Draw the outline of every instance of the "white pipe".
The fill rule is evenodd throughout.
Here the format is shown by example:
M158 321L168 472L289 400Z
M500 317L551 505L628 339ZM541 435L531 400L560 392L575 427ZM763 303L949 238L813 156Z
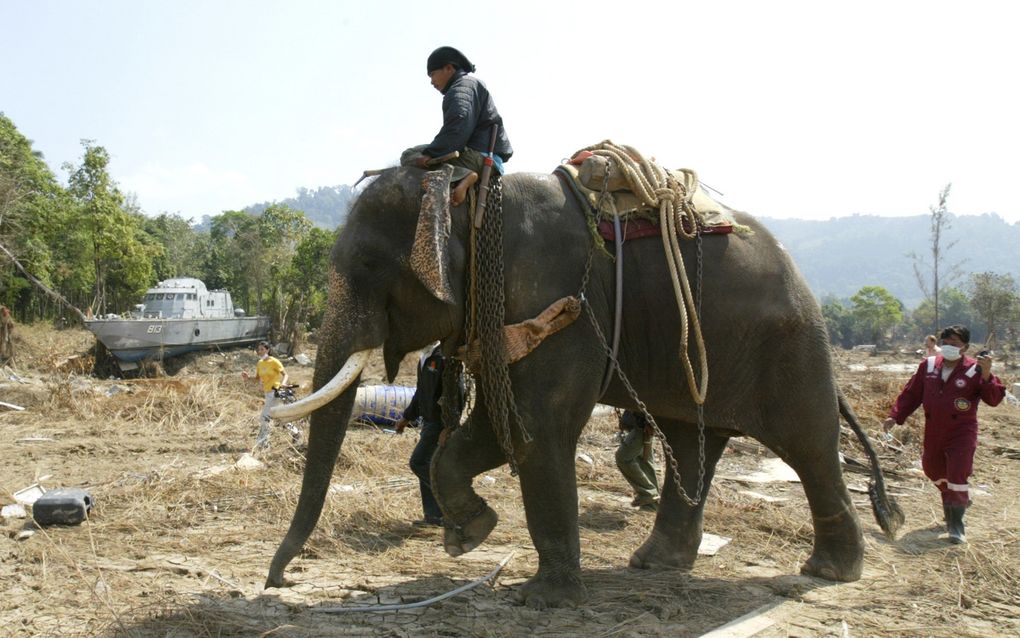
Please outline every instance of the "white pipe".
M303 399L292 404L278 405L270 409L270 417L277 420L291 420L301 418L328 403L341 394L361 373L374 350L364 350L351 355L336 375L329 382L314 393Z

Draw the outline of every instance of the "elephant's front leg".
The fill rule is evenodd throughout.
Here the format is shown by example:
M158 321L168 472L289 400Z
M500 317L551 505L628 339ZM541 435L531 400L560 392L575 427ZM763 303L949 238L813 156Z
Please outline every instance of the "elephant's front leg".
M431 473L433 492L444 515L444 548L450 556L458 556L480 546L498 522L498 514L473 490L472 481L475 476L505 463L506 458L485 420L476 416L484 410L477 409L475 415L462 427L452 432L444 445L437 450L432 460Z
M587 592L581 578L577 490L573 446L564 452L562 442L542 441L538 437L528 448L527 458L519 465L521 487L529 531L539 556L539 568L537 574L519 588L518 599L533 608L576 606L586 600Z
M714 434L709 430L705 430L704 476L698 504L691 507L677 492L677 477L667 457L663 461L666 465L665 479L655 524L648 538L632 555L630 565L637 568L646 568L656 565L685 568L689 569L693 566L702 537L704 507L716 465L729 438ZM692 498L698 496L698 477L702 466L699 457L699 445L696 425L657 419L659 424L667 434L667 438L681 474L680 479L685 492Z

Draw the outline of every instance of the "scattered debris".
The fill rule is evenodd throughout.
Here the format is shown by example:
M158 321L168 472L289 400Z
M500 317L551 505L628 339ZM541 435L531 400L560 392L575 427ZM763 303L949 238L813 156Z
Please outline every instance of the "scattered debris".
M425 600L412 603L378 605L359 607L312 607L311 611L332 614L350 612L380 612L410 609L428 606L447 599L474 588L484 583L495 580L506 565L515 554L511 553L504 558L493 571L484 577L445 593Z
M748 483L794 482L800 482L799 477L793 469L778 457L762 459L758 471L747 475L738 476L728 475L718 475L719 479Z
M16 439L15 443L32 443L49 442L53 442L56 440L51 437L35 436L33 437L25 437Z
M307 354L303 353L299 353L293 357L298 364L302 366L307 366L312 364L312 360Z
M593 458L588 453L580 452L576 454L576 459L584 462L590 465L594 466L595 462Z
M779 502L783 502L789 500L787 497L778 497L772 496L749 490L740 490L738 493L757 499L772 503Z
M782 601L763 606L705 634L700 638L748 638L756 635L775 625L775 620L766 614L780 605Z
M1020 448L1017 448L999 445L992 448L992 453L1012 459L1020 460Z
M1007 405L1013 406L1015 407L1020 406L1020 400L1016 395L1020 390L1016 390L1015 392L1006 391L1005 398ZM1015 390L1020 384L1014 384Z
M242 470L253 470L265 467L265 464L261 461L257 459L250 453L244 453L233 465L234 468Z
M57 488L46 492L35 501L32 508L33 519L40 525L77 525L85 521L94 504L93 498L87 490L80 488Z
M27 512L23 504L17 503L16 504L4 505L0 510L0 517L5 519L16 518L27 518Z
M17 411L22 411L26 409L24 407L9 403L0 401L0 407L11 409Z
M701 542L698 549L698 555L707 556L713 556L723 547L729 543L732 539L727 537L720 536L703 531Z
M34 483L34 484L15 492L13 496L17 502L23 505L32 505L47 491L38 483Z

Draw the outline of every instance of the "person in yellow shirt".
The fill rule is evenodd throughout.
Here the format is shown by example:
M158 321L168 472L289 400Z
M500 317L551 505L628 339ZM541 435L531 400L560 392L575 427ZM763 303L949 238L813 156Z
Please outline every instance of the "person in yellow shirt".
M274 357L270 356L270 346L268 342L262 340L256 347L256 352L260 358L256 365L256 372L254 376L250 375L247 371L242 371L242 379L253 379L261 384L265 399L264 405L260 417L260 427L255 446L255 450L268 448L271 420L269 413L270 409L278 403L279 399L276 395L276 390L288 382L288 376L284 367L280 361Z

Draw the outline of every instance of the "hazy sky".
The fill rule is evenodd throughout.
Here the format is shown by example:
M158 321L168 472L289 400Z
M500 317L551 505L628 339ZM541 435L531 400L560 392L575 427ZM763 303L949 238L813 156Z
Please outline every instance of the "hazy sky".
M956 214L997 213L1011 223L1020 221L1020 74L1019 2L861 1L565 2L465 3L217 0L113 1L0 0L0 107L66 182L61 164L82 157L81 139L91 139L111 152L110 173L147 213L176 212L192 218L295 195L295 189L354 183L364 169L392 165L404 147L430 141L441 125L441 96L429 86L424 60L434 47L448 43L465 51L492 92L516 151L508 170L548 172L576 149L607 139L633 146L670 168L693 167L728 205L762 216L818 219L855 214L900 215L927 213L945 183L954 183L948 206Z

